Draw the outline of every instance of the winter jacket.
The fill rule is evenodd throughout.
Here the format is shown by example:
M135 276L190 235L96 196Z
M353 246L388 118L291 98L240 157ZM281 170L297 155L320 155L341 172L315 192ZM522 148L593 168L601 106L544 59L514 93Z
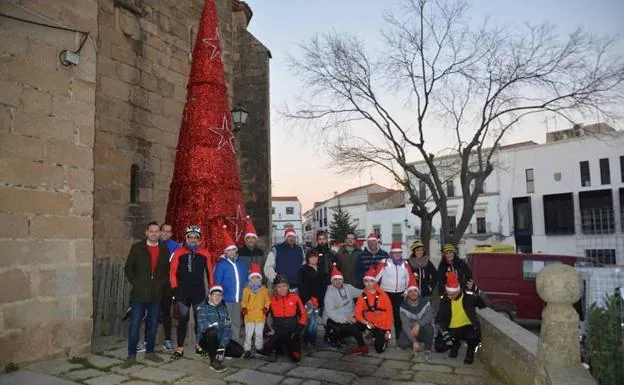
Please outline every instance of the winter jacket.
M274 246L268 255L265 263L264 270L265 275L269 281L273 281L278 274L282 274L286 276L291 287L297 287L299 284L299 269L305 262L305 253L303 247L295 244L295 245L290 246L286 241Z
M398 266L393 262L392 258L387 258L378 265L378 270L377 279L381 287L385 292L396 293L402 293L407 289L409 282L409 277L413 274L410 266L407 261L402 261Z
M278 328L282 328L290 330L301 329L301 330L307 325L307 315L303 304L299 296L293 293L289 293L285 296L276 295L271 298L271 305L270 305L273 321L272 325L274 329Z
M148 303L160 301L167 283L167 278L169 270L169 258L168 249L165 243L159 242L159 253L156 266L156 270L152 274L151 261L151 257L147 247L147 240L144 239L132 245L128 254L124 269L126 277L132 286L130 297L130 301L144 302Z
M348 318L353 317L355 309L354 299L358 297L362 291L348 284L343 284L342 288L339 289L332 285L328 286L325 294L324 303L324 317L326 322L329 318L330 319L337 323L346 323Z
M371 293L366 290L363 291L358 297L355 308L355 319L359 322L365 324L368 322L378 329L387 330L392 329L393 323L393 311L391 302L389 296L377 286L375 288L375 293Z
M467 263L463 260L455 256L451 265L448 265L443 256L438 268L438 277L439 293L444 293L445 291L446 279L449 272L457 272L459 282L462 289L468 290L467 286L467 282L472 278L472 274L470 269ZM475 288L475 291L478 291L478 288Z
M333 265L338 263L336 255L332 249L327 245L319 246L314 248L319 255L319 260L318 265L320 269L324 272L327 277L329 277Z
M464 291L460 299L462 302L464 310L471 322L476 328L480 328L480 324L476 312L477 307L482 309L486 307L485 303L481 297L472 291ZM451 301L445 293L441 298L439 309L436 318L436 322L442 332L443 337L446 341L451 338L448 332L452 314L451 313Z
M214 283L223 287L223 300L227 303L237 303L241 301L244 287L247 285L248 279L248 272L249 270L246 263L237 258L233 262L233 260L224 256L221 261L217 264L214 274Z
M228 309L222 300L218 305L214 306L207 300L194 308L197 315L197 326L198 332L196 335L196 341L198 344L202 336L208 329L215 328L218 330L217 335L219 342L219 347L225 348L228 344L232 334L231 322Z
M201 291L205 296L206 286L205 279L208 278L208 287L214 283L214 271L211 257L208 251L202 248L198 249L194 252L189 251L184 245L175 251L171 257L169 276L170 283L174 296L179 299L191 296L195 293Z
M430 297L432 294L437 284L438 276L437 270L431 261L427 257L427 263L423 268L419 267L416 263L415 258L412 254L408 260L412 270L412 272L417 281L418 281L420 292L421 297Z
M429 301L421 298L417 306L412 306L406 298L400 306L400 317L403 331L411 342L416 342L415 338L411 334L411 330L417 323L420 327L427 325L432 325L434 320L433 310Z
M359 279L362 280L364 275L371 265L375 265L379 263L384 259L389 258L389 254L385 251L380 248L378 248L374 255L367 247L357 257L356 269Z
M247 309L247 313L244 317L245 323L262 323L266 321L265 308L268 312L271 302L268 289L263 286L255 293L253 291L248 285L243 290L241 306L242 309Z
M321 306L322 308L328 280L327 275L322 269L315 269L308 265L303 265L300 269L299 277L300 283L299 290L299 294L302 301L305 305L309 301L311 297L316 297L320 308Z
M170 240L165 241L169 251L169 255L171 258L171 255L182 245L172 239L168 239Z
M359 275L357 269L357 263L358 257L361 252L361 250L356 247L351 251L348 250L346 246L342 246L339 250L336 256L337 262L337 267L342 273L344 278L344 282L352 285L357 288L363 288L363 283L362 281L363 275Z
M251 249L245 245L238 250L238 255L239 259L246 263L248 267L253 263L255 263L262 267L264 264L264 251L257 247Z

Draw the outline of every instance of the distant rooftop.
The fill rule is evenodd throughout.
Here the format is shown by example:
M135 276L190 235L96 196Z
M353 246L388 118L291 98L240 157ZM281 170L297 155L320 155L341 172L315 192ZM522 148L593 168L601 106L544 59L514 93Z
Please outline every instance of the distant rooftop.
M618 131L606 123L596 123L588 125L580 124L575 124L570 128L546 133L546 143L550 143L559 141L588 135L607 134L613 134Z
M298 197L296 196L286 196L278 197L274 196L270 199L273 201L299 201Z
M371 183L369 184L352 188L345 191L337 194L333 196L332 197L320 202L314 202L314 207L316 207L326 202L336 198L340 198L350 194L361 190L365 190L372 187L379 187L384 189L388 191L396 192L396 190L393 190L380 185L376 183Z

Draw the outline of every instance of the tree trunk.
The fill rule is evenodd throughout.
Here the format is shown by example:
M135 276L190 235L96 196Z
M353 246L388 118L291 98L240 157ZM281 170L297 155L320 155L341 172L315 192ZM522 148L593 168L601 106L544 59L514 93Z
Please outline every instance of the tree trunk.
M424 245L425 249L425 253L430 256L430 244L432 229L432 220L429 215L425 215L419 219L421 219L421 223L420 234L421 241Z

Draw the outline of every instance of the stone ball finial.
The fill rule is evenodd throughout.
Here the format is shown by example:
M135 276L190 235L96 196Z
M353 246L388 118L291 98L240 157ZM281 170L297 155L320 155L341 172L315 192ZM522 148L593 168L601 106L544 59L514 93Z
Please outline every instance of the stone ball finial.
M580 275L574 267L560 263L555 263L547 266L538 274L536 282L537 291L540 297L547 303L565 303L574 304L581 298L582 292L582 280Z

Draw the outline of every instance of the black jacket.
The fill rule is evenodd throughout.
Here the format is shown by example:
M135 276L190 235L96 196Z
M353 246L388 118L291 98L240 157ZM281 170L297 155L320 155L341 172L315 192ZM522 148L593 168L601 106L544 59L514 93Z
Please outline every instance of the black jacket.
M245 245L238 250L238 254L239 258L247 264L247 266L251 266L252 263L255 263L259 265L261 269L264 267L265 257L264 252L261 248L255 247L252 250Z
M476 308L485 308L486 304L480 296L471 291L464 291L461 299L463 303L463 307L473 326L480 329L480 323L476 313ZM448 332L452 314L451 307L451 301L446 294L441 297L439 309L436 318L436 322L442 332L444 339L447 340L450 336Z
M408 260L412 269L412 271L419 284L419 287L422 297L430 297L437 284L438 280L438 274L437 270L431 261L429 259L426 266L422 268L417 267L413 254Z
M468 290L467 286L467 282L472 278L472 274L470 269L467 263L463 260L456 256L453 260L452 264L450 265L447 264L443 255L442 259L438 267L438 277L439 293L444 293L446 283L447 273L452 272L456 272L458 276L459 283L462 290ZM479 291L476 288L475 291Z
M318 264L319 268L323 271L325 275L329 276L330 272L331 274L332 266L337 262L337 258L335 254L331 248L327 244L322 246L318 246L314 248L319 254L319 260Z
M325 293L328 285L328 278L326 273L320 269L316 270L308 265L306 264L301 267L299 274L300 278L299 295L304 305L309 301L311 297L316 297L319 302L319 308L323 307Z
M155 271L152 275L151 266L151 257L148 250L146 240L144 239L132 245L127 258L124 269L126 277L132 286L130 297L130 301L145 302L158 302L161 300L165 287L168 283L169 273L169 249L165 242L159 242L159 254Z

